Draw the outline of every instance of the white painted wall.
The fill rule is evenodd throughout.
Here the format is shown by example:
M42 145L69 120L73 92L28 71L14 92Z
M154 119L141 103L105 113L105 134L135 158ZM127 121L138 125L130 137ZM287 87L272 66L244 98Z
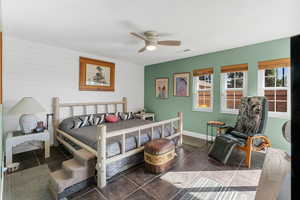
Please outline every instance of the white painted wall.
M11 37L5 36L4 39L4 93L4 127L5 131L19 129L18 120L18 116L6 116L7 111L23 97L28 96L32 96L44 106L48 113L52 113L52 97L60 97L63 102L83 102L106 101L119 101L125 95L128 99L128 110L133 111L144 107L144 66L124 61L91 55L89 54L27 41ZM115 92L84 91L79 91L79 56L82 56L116 63L116 77ZM45 121L46 113L37 116L42 120Z

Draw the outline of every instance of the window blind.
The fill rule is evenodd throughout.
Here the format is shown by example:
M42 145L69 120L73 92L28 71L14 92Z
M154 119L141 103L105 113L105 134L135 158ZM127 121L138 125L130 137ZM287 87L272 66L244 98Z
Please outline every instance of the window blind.
M258 68L261 69L268 69L277 68L286 67L290 67L291 63L290 58L282 58L280 59L270 60L266 61L262 61L258 62Z
M213 74L213 68L207 68L203 69L199 69L193 70L193 76L199 76L207 74Z
M221 73L235 72L248 71L248 64L236 64L238 65L234 65L222 66L221 69Z

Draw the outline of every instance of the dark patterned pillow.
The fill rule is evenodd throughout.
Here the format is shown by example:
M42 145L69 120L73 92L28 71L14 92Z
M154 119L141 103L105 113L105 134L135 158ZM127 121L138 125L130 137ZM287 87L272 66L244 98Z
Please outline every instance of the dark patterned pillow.
M121 112L120 114L119 112L119 116L121 120L128 120L135 119L134 114L131 112L125 113Z
M99 125L105 122L105 118L106 114L103 114L94 118L94 125Z
M83 122L81 123L79 128L86 127L84 126L89 126L90 125L89 120L90 116L89 115L87 116L82 117L78 118Z
M118 114L120 119L123 120L127 120L127 114L122 112L121 112Z
M74 126L73 124L73 127L70 129L77 129L81 127L82 121L83 120L75 119L73 121Z
M94 125L94 118L95 118L93 114L91 114L87 117L89 117L88 120L89 125L92 125L90 126Z
M133 112L129 112L128 114L128 118L129 120L134 119L135 119L135 114L134 116Z

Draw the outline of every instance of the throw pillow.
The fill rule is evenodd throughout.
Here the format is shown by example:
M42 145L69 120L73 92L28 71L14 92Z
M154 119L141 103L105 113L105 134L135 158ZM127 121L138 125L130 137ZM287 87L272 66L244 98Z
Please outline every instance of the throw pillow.
M89 122L89 116L84 116L83 118L79 118L82 122L79 128L86 127L84 126L89 126L90 125Z
M73 125L72 129L75 129L80 128L80 127L82 123L82 121L78 119L74 119L73 122L74 125Z
M110 123L114 123L118 121L119 120L118 116L114 115L107 115L105 118L106 121Z
M129 120L134 119L135 119L135 117L133 113L134 112L129 112L128 115L128 119L131 119Z
M119 114L119 118L122 120L127 120L128 116L127 113L120 112Z
M99 116L94 119L94 125L99 125L105 122L105 114L103 114Z
M94 116L95 115L91 114L87 117L89 117L88 120L89 125L92 125L90 126L94 125Z
M119 115L120 119L123 120L128 120L135 119L135 117L133 113L132 112L128 112L126 113L120 112Z

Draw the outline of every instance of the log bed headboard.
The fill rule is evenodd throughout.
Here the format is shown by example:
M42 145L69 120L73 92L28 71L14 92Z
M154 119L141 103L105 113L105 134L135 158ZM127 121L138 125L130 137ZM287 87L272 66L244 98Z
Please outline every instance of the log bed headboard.
M87 107L90 106L95 106L95 113L98 113L98 106L104 106L106 114L109 110L109 106L112 105L114 108L114 112L117 112L117 107L118 105L122 105L122 110L123 112L127 112L127 98L125 97L123 97L121 101L103 102L97 102L77 103L61 103L59 99L59 97L55 97L54 96L52 105L53 107L53 120L52 122L53 126L54 140L54 144L58 144L57 143L56 139L57 133L56 129L58 128L59 124L62 119L60 115L60 108L64 108L67 107L71 109L71 114L73 117L74 113L74 108L77 107L82 107L83 109L83 113L81 114L87 114Z

